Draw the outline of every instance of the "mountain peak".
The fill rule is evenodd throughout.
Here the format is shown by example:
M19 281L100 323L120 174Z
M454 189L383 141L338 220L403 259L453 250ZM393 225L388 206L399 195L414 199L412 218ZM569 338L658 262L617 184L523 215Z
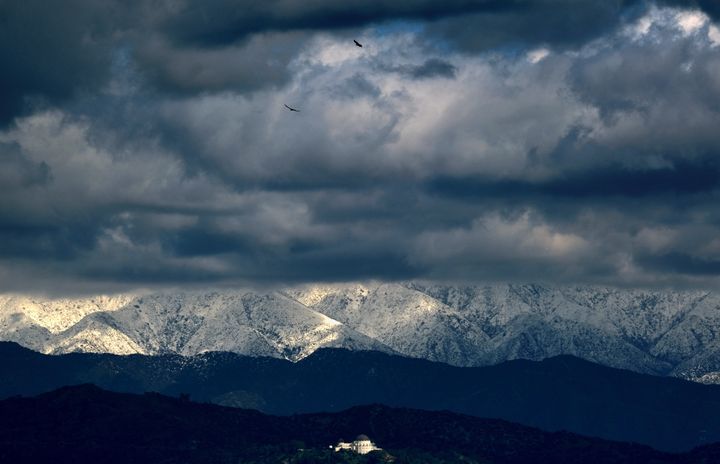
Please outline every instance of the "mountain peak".
M309 285L277 289L265 293L242 289L167 293L137 293L69 299L50 299L10 295L0 296L0 337L44 353L93 352L156 354L174 353L188 356L209 351L225 351L299 361L321 348L345 348L353 350L376 350L462 366L488 365L511 359L543 359L559 355L571 355L610 366L648 373L710 379L701 376L720 371L720 296L710 292L636 290L596 287L557 287L533 284L445 285L416 282L387 283L369 282L361 283Z

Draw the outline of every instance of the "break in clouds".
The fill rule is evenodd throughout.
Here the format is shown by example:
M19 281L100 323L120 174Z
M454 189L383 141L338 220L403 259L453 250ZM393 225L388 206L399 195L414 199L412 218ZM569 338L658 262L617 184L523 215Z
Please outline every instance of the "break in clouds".
M38 1L0 1L0 228L0 281L4 290L84 291L172 285L271 284L311 281L421 279L463 281L529 281L646 286L715 286L720 274L720 31L714 22L720 15L715 2L570 0L497 1L229 2L73 0L61 6Z

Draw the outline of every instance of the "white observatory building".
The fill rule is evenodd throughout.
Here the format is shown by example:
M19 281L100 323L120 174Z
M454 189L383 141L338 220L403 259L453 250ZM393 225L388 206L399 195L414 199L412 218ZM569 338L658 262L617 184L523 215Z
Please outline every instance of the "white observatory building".
M382 450L382 448L377 447L370 439L367 435L361 434L353 441L349 443L341 441L334 447L335 452L343 450L349 450L359 454L366 454L372 451Z

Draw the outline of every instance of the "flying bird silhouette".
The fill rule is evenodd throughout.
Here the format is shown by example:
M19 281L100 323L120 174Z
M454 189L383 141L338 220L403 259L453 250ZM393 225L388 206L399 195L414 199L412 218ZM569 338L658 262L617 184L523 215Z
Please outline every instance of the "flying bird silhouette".
M357 40L353 40L356 46L361 47L362 49L363 45L358 42Z
M285 107L292 112L300 112L300 110L290 107L286 104L284 104Z

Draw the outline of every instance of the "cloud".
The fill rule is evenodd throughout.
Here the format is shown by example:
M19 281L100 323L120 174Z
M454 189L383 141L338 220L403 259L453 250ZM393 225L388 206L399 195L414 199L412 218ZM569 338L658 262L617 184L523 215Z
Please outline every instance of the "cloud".
M26 188L35 185L44 185L51 181L51 172L46 162L34 162L24 157L18 144L0 143L0 190L13 190L19 188Z
M715 20L720 19L720 5L716 2L712 0L661 0L659 4L681 8L698 9L705 13Z
M706 162L690 163L652 169L628 169L621 166L611 166L606 168L564 173L560 177L538 182L519 180L496 180L496 179L444 177L432 179L427 186L429 191L435 194L472 198L483 197L522 198L530 196L537 196L539 201L548 201L552 198L569 198L576 199L592 197L613 201L623 197L641 197L657 199L658 197L697 194L716 191L720 186L720 168L713 159Z
M123 13L115 1L107 0L94 1L70 0L61 6L35 0L22 1L7 1L0 3L0 60L4 64L0 78L0 127L10 122L16 115L29 112L32 107L46 103L55 104L65 102L83 90L94 91L108 78L110 37L117 25L110 18L121 18Z
M476 51L513 43L577 46L618 25L626 12L636 1L594 1L581 4L567 0L500 1L496 0L453 0L440 3L429 0L378 1L370 2L356 0L343 2L274 0L259 3L218 0L199 2L184 0L170 2L101 0L71 0L61 5L29 0L9 0L0 5L3 26L0 30L0 59L5 65L0 81L0 93L3 103L0 113L0 126L9 124L15 116L31 112L33 107L62 105L82 93L101 91L113 78L113 58L121 48L130 49L140 73L162 92L195 93L230 91L251 92L261 87L285 85L291 76L287 67L313 34L321 32L340 34L349 41L353 30L366 26L411 21L427 26L427 45L431 46L439 38L465 50ZM450 77L453 69L437 61L431 61L415 70L417 77L428 75Z
M579 267L586 273L588 267L598 267L597 261L590 266L584 261L594 256L590 249L591 245L580 236L554 230L526 210L518 217L505 218L495 213L474 220L468 228L453 228L448 230L425 232L418 236L412 254L412 262L427 266L430 277L444 277L457 278L459 274L465 274L465 278L489 280L516 279L523 276L531 277L544 272L561 281L571 281Z
M137 58L140 66L156 87L167 92L191 94L232 90L243 92L249 92L264 87L286 84L290 78L290 71L287 67L289 63L306 43L307 36L297 33L264 33L254 35L241 44L209 49L195 48L178 48L160 38L148 41L137 51Z
M689 275L712 276L720 275L720 259L710 259L703 257L694 256L677 252L659 255L646 255L637 257L636 259L639 265L654 272L675 273Z
M574 48L600 36L611 32L626 22L640 15L644 10L643 2L632 0L607 1L595 0L580 2L569 0L540 0L536 1L508 2L506 7L497 11L480 11L441 19L428 25L428 32L441 38L466 51L473 52L484 51L494 47L515 46L549 45L559 48Z
M438 58L429 58L423 64L407 65L409 64L395 66L389 65L385 66L385 71L397 72L414 79L441 78L456 78L457 67L448 61Z
M367 6L277 1L240 8L234 3L137 2L130 9L145 12L142 20L127 22L129 7L121 7L116 17L101 16L88 4L80 18L60 15L36 47L20 43L26 65L13 54L7 100L17 105L4 118L0 138L0 281L3 289L109 289L165 285L224 285L365 279L519 280L627 285L715 285L720 252L717 204L719 199L720 48L712 39L712 12L633 2L589 2L581 12L575 2L455 2L441 8L437 2L381 2ZM31 11L14 4L12 38L21 37ZM34 8L39 28L53 10ZM42 60L66 46L65 62ZM574 18L573 27L560 33L556 24ZM286 111L284 104L299 108L300 114ZM355 36L365 45L362 49L351 44ZM352 6L360 9L357 17L348 17Z

